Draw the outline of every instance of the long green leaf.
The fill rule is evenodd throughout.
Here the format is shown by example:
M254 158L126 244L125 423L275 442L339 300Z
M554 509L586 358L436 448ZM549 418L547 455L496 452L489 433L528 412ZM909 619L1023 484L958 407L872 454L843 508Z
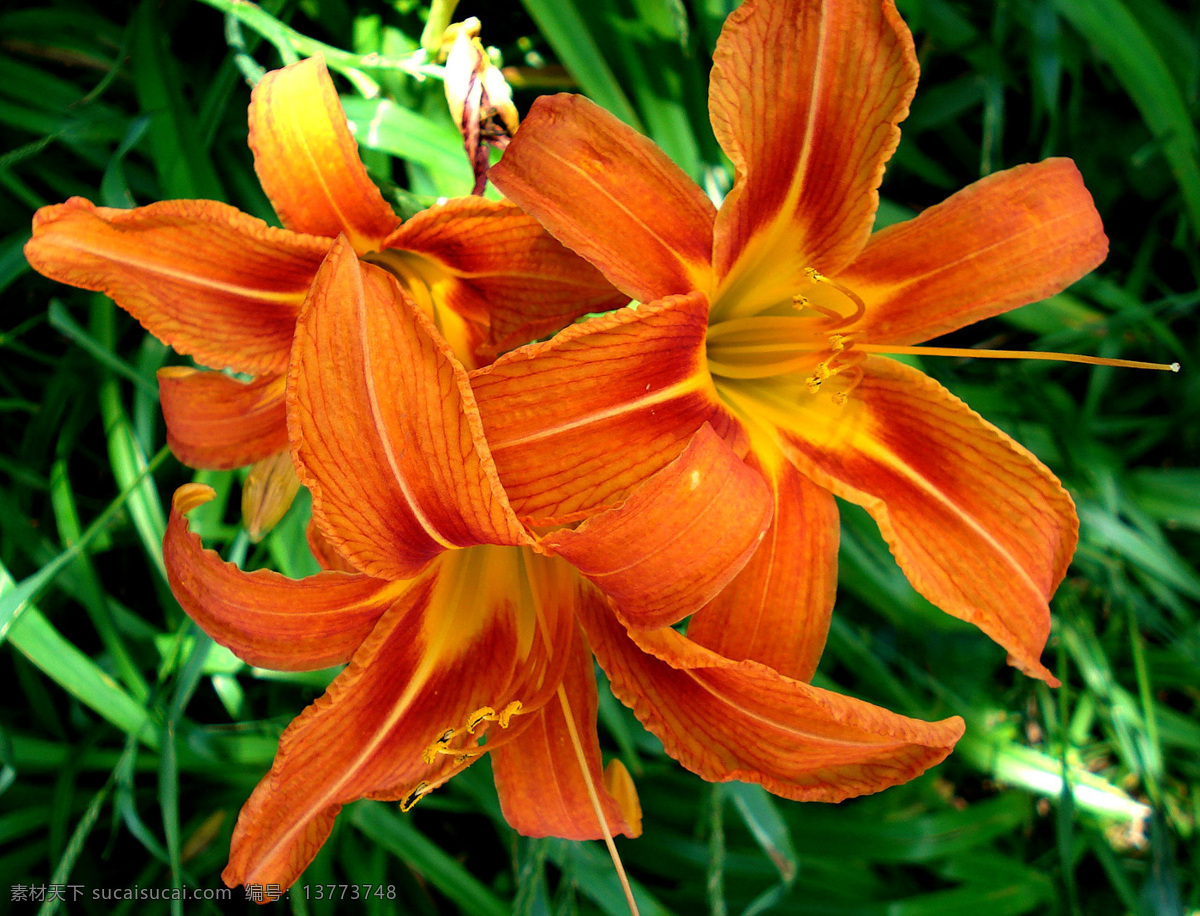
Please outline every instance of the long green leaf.
M158 744L147 708L133 699L86 655L60 634L38 609L30 603L9 629L8 642L56 683L82 703L128 735L153 748ZM0 593L6 593L14 584L7 570L0 565Z
M589 30L574 0L523 0L523 4L549 42L563 64L579 83L580 89L597 103L630 125L642 130L642 125L619 82L609 66L604 54Z
M1194 121L1170 70L1138 21L1121 0L1056 0L1057 8L1110 64L1159 143L1181 191L1185 210L1191 223L1193 237L1200 236L1200 143Z
M373 841L387 848L421 874L443 894L462 908L464 912L479 916L509 916L509 907L466 870L463 865L444 852L411 825L406 818L390 812L380 803L358 802L349 809L349 820Z

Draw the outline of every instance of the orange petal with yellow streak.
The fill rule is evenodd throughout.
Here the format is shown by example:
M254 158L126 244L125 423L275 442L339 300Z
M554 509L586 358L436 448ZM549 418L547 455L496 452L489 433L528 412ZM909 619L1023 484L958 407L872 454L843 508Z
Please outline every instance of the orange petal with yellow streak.
M918 343L1056 293L1100 265L1107 253L1108 241L1091 198L1073 161L1059 158L1017 167L985 177L910 221L891 226L875 234L860 255L837 279L864 299L866 314L851 330L870 342L904 345Z
M570 657L562 683L561 694L551 699L521 735L491 753L495 782L505 820L521 835L536 837L555 837L575 840L598 839L603 836L584 779L592 782L611 835L639 836L641 823L631 824L618 800L606 788L597 733L597 691L592 656L576 626ZM569 708L587 767L586 778L565 718Z
M297 326L287 394L290 435L300 479L312 491L314 516L333 547L363 571L385 579L411 576L443 549L484 543L529 544L530 538L510 509L489 456L466 374L426 319L413 306L394 278L374 266L360 264L348 242L339 238L319 271Z
M416 214L389 238L386 246L412 252L429 260L427 271L434 301L491 330L488 346L493 354L556 332L583 315L610 311L627 304L629 297L617 292L595 268L555 240L531 217L512 204L471 197L451 200Z
M638 627L667 627L689 615L713 598L742 568L758 548L771 522L773 500L763 477L746 463L705 423L677 459L654 475L619 507L592 516L577 529L562 529L545 536L543 544L568 560L616 603L625 622Z
M762 458L752 452L746 463L760 470L771 490L773 506L772 522L763 541L743 570L707 605L695 613L688 624L687 635L692 641L732 660L752 659L798 681L810 681L823 651L831 619L837 583L837 555L839 539L839 516L835 500L827 491L808 480L778 454Z
M27 259L40 274L73 286L106 293L161 341L207 365L255 374L278 373L286 369L296 317L317 269L329 248L328 240L274 228L227 205L211 201L168 201L130 210L97 207L82 198L72 198L65 203L40 209L34 216L32 239L24 246Z
M946 612L976 625L1009 652L1010 664L1055 686L1057 681L1039 660L1050 629L1049 599L1064 577L1078 538L1078 521L1072 500L1056 478L1038 459L923 373L892 360L871 355L863 365L864 377L840 408L821 395L796 400L783 422L791 459L804 474L842 498L864 506L874 517L900 566L916 590Z
M665 296L695 291L708 292L711 284L712 227L716 209L695 183L652 142L608 112L581 96L562 94L538 98L497 165L488 174L494 185L547 228L551 235L595 265L619 289L633 299L648 302Z
M713 262L722 290L715 300L719 312L731 307L741 316L786 299L803 287L802 271L809 267L833 275L852 260L866 243L878 203L878 190L886 163L899 142L899 122L907 115L918 72L911 36L890 0L748 0L728 17L715 51L708 104L716 137L736 168L735 183L716 220Z
M515 350L470 376L493 457L515 512L538 520L590 513L602 505L614 503L679 455L694 433L707 421L742 454L746 446L739 424L719 403L705 364L707 303L703 296L694 294L622 310L571 326L548 341Z
M322 569L352 573L356 573L360 571L336 550L327 540L311 515L306 530L306 541L314 558Z
M446 553L410 583L401 600L388 611L324 695L295 720L283 734L274 764L243 808L234 832L230 861L222 876L228 884L292 884L323 844L342 805L362 797L391 800L409 799L439 783L470 761L457 759L461 753L476 754L530 726L533 714L553 695L567 662L574 615L522 600L523 561L532 551L488 546ZM430 752L448 730L462 728L478 709L502 710L515 700L525 706L506 726L482 718L473 733L455 736L446 755ZM487 745L476 744L486 734Z
M164 561L172 591L190 617L216 641L250 664L278 670L315 670L345 663L368 635L382 614L405 594L407 582L391 582L338 572L324 572L298 581L265 569L247 573L203 546L199 537L190 531L185 514L214 498L213 489L199 484L187 484L176 490L163 546Z
M333 238L344 233L360 255L381 248L384 240L400 223L363 166L334 86L322 58L314 57L266 74L253 90L249 111L249 139L259 180L284 225L296 231Z
M911 779L945 758L965 729L958 716L932 723L906 718L867 703L807 685L750 660L735 662L700 646L670 628L626 631L599 602L584 605L582 619L590 644L610 680L613 691L681 764L711 782L738 780L758 783L777 795L797 800L833 802L878 791Z
M161 404L167 429L167 443L177 458L191 467L224 470L251 464L289 448L284 401L284 376L279 374L263 375L247 383L217 372L175 366L162 369L157 373Z

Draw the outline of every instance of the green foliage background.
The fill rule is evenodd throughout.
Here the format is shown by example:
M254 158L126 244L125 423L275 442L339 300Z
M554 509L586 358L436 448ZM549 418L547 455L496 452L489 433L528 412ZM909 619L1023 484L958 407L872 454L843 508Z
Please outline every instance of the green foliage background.
M969 733L949 761L910 785L834 807L781 802L750 786L706 784L679 768L610 696L602 705L602 742L634 772L647 817L644 838L619 844L644 913L789 913L835 916L1193 914L1200 910L1200 639L1197 534L1200 529L1200 376L1196 359L1200 220L1200 9L1188 0L898 0L916 39L925 78L884 187L883 222L920 210L988 172L1055 154L1076 159L1113 240L1108 263L1063 295L954 335L955 344L1070 351L1183 363L1182 375L1042 364L926 360L925 368L1039 454L1075 494L1084 526L1076 563L1058 595L1048 660L1066 686L1055 692L1013 673L987 638L936 611L909 588L865 514L846 507L840 602L819 682L918 717L965 715ZM169 493L194 475L221 495L196 521L207 542L248 567L270 564L292 576L309 572L301 503L266 542L252 549L238 529L234 475L187 471L165 451L153 371L178 359L104 298L34 276L21 257L33 209L78 194L112 207L191 197L219 198L270 220L246 147L247 78L325 45L359 134L369 168L403 211L471 187L436 78L418 82L403 64L415 49L425 13L417 1L274 0L263 9L226 0L96 4L15 1L0 9L0 590L0 909L11 905L7 885L112 888L218 887L234 815L270 762L279 731L330 679L248 669L190 625L164 584L160 545ZM356 803L283 908L305 913L624 913L624 903L602 846L519 838L503 823L485 762L402 816L392 804ZM726 189L729 177L704 115L709 52L732 0L530 0L505 6L464 1L457 17L482 16L485 42L500 47L525 107L537 92L576 87L646 132L708 189ZM242 911L240 891L231 902L11 903L14 912L127 913ZM394 885L397 900L329 901L320 884Z

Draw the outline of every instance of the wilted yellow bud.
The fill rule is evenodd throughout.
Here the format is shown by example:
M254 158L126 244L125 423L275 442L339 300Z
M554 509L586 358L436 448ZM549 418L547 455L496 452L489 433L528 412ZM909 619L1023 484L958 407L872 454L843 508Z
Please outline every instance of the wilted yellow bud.
M503 149L518 127L519 117L508 85L502 73L492 62L479 38L481 22L473 17L447 29L443 38L443 47L449 46L444 75L445 92L450 112L464 139L464 145L475 175L474 194L482 194L486 183L486 175L489 164L488 146Z
M258 542L280 521L291 505L300 485L289 452L283 451L254 463L242 488L242 507L243 521L252 542Z

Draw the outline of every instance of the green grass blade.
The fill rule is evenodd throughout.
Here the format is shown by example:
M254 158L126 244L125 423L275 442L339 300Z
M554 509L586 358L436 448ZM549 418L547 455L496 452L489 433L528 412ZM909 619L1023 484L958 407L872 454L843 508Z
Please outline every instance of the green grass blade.
M609 65L599 45L588 28L574 0L522 0L524 5L563 64L578 82L581 91L617 117L639 130L644 129L629 100Z
M152 476L153 472L170 453L164 446L129 482L122 492L92 523L79 539L36 573L18 584L8 581L0 592L0 640L1 642L19 617L49 583L67 567L92 540L98 536L113 517L133 495L136 489Z
M509 916L509 906L487 888L458 862L444 852L415 828L408 819L390 811L382 804L364 801L356 803L347 809L350 821L370 839L388 849L421 874L443 894L473 916Z
M1191 224L1193 238L1200 235L1200 146L1194 120L1168 67L1140 24L1121 0L1056 0L1057 7L1068 20L1110 64L1159 143L1182 194L1185 211Z
M52 680L86 706L128 735L152 747L157 746L157 737L150 725L150 715L145 707L133 699L86 655L60 634L36 607L30 603L9 630L7 641ZM0 566L0 593L6 593L14 583L6 569Z

